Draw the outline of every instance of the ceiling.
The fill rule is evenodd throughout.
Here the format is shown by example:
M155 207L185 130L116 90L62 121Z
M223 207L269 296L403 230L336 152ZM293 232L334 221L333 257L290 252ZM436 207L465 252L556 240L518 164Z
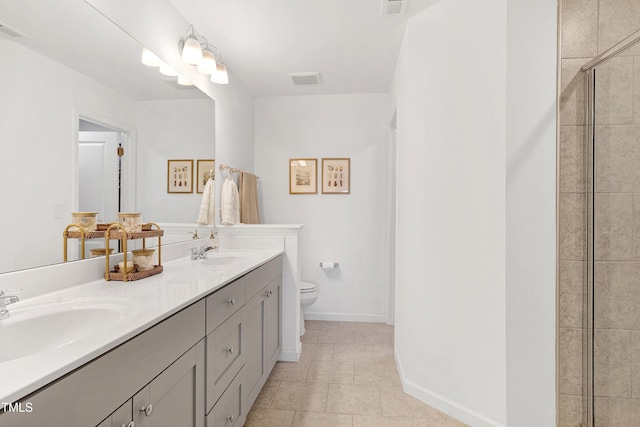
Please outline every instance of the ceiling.
M440 0L405 0L404 14L398 15L383 15L383 0L170 0L184 17L194 26L197 33L221 50L223 59L233 77L239 79L255 97L322 94L387 92L390 87L407 20L411 16ZM320 84L316 86L294 86L287 74L296 72L320 72Z
M318 94L377 93L389 90L408 18L441 0L404 0L405 6L401 15L383 15L383 0L170 0L180 12L195 27L196 31L219 49L230 72L230 80L238 79L256 97ZM22 32L24 36L11 39L107 85L136 100L201 97L202 93L196 89L179 86L172 80L162 76L154 69L140 64L141 47L135 40L114 25L83 0L0 0L0 22ZM295 72L320 72L320 84L316 86L294 86L287 74Z

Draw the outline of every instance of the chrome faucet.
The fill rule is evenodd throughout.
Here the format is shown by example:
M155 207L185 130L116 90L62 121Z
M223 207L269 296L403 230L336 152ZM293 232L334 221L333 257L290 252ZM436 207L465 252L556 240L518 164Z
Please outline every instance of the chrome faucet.
M18 292L22 290L22 288L14 289L0 290L0 320L8 318L10 315L9 311L6 308L7 305L15 303L19 301L19 297L12 295L6 295L7 292Z
M201 246L199 249L195 247L191 248L191 259L194 260L201 259L205 259L208 252L213 250L216 249L212 246Z

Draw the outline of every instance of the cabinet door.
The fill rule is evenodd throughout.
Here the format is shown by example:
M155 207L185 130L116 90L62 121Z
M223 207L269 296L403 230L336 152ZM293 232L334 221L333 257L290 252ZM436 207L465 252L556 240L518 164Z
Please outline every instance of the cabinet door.
M110 415L110 416L96 427L133 427L134 425L132 417L132 400L128 400L128 401Z
M266 357L268 365L267 368L267 376L270 372L281 354L282 342L282 313L281 308L282 304L281 285L281 277L278 277L267 286L265 295L266 299Z
M136 427L177 427L203 427L205 422L204 396L205 392L204 386L205 350L204 341L200 341L159 375L133 398L133 417Z
M207 427L240 427L245 424L248 407L244 404L243 393L243 379L244 369L242 369L234 379L222 395L206 418L207 423Z
M265 345L266 347L265 333L266 335L266 301L264 290L249 301L245 306L247 321L246 331L247 337L247 349L245 370L245 384L244 391L246 395L245 399L247 407L251 407L262 387L266 378L266 371L267 367Z

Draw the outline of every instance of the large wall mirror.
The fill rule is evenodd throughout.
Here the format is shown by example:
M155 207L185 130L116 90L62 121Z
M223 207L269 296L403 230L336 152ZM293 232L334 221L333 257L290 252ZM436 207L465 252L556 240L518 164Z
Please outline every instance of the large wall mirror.
M63 262L63 230L71 221L71 211L96 210L100 221L113 222L118 211L141 213L143 222L170 223L195 223L201 198L198 193L172 194L167 192L167 160L175 159L214 159L214 101L194 87L180 87L174 78L168 78L140 62L142 46L84 1L72 0L0 0L0 56L2 63L0 74L0 138L2 150L0 170L1 201L0 218L0 273ZM77 258L77 246L70 245L70 259Z

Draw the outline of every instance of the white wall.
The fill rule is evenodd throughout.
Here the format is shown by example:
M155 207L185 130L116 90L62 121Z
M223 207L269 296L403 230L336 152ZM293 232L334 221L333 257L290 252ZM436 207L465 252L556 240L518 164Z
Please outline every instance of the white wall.
M305 223L301 245L301 280L316 282L319 287L318 301L309 308L307 318L341 320L384 321L386 308L387 269L386 248L384 241L388 126L391 115L389 95L385 94L365 94L361 95L341 95L257 98L255 104L255 133L256 137L255 168L260 180L263 219L265 223ZM323 157L351 157L351 195L321 195L321 161ZM318 195L289 195L289 158L318 158ZM340 270L324 271L317 265L322 259L340 262Z
M397 97L399 159L398 188L395 351L405 390L426 402L474 426L506 424L505 240L506 86L506 0L450 0L440 2L409 20L395 76L394 92Z
M507 403L508 426L555 426L556 393L555 386L556 279L556 238L555 227L556 197L556 74L557 52L557 0L508 0L507 89L507 186L506 259Z
M398 106L399 164L396 353L406 391L472 425L555 426L555 169L556 45L557 19L556 2L450 0L438 3L410 20L396 72L393 90ZM424 192L408 191L408 184L422 179ZM416 340L415 330L421 330L420 339Z
M168 194L167 189L167 160L172 159L194 159L194 173L197 172L197 159L215 159L215 104L209 97L199 99L144 101L137 103L137 198L138 202L137 210L142 213L143 221L196 223L202 195L197 193L197 182L193 183L193 194Z
M0 81L0 136L3 166L0 170L0 180L3 184L1 193L3 201L12 203L9 209L5 204L0 217L2 240L13 244L0 246L0 272L62 262L62 232L71 219L70 212L76 209L72 204L72 189L75 184L72 169L78 123L75 119L78 109L118 122L131 124L135 122L135 101L58 63L8 40L0 38L0 55L3 59L2 77ZM40 230L37 242L24 238L24 228ZM62 206L62 218L54 219L54 207L57 203Z

